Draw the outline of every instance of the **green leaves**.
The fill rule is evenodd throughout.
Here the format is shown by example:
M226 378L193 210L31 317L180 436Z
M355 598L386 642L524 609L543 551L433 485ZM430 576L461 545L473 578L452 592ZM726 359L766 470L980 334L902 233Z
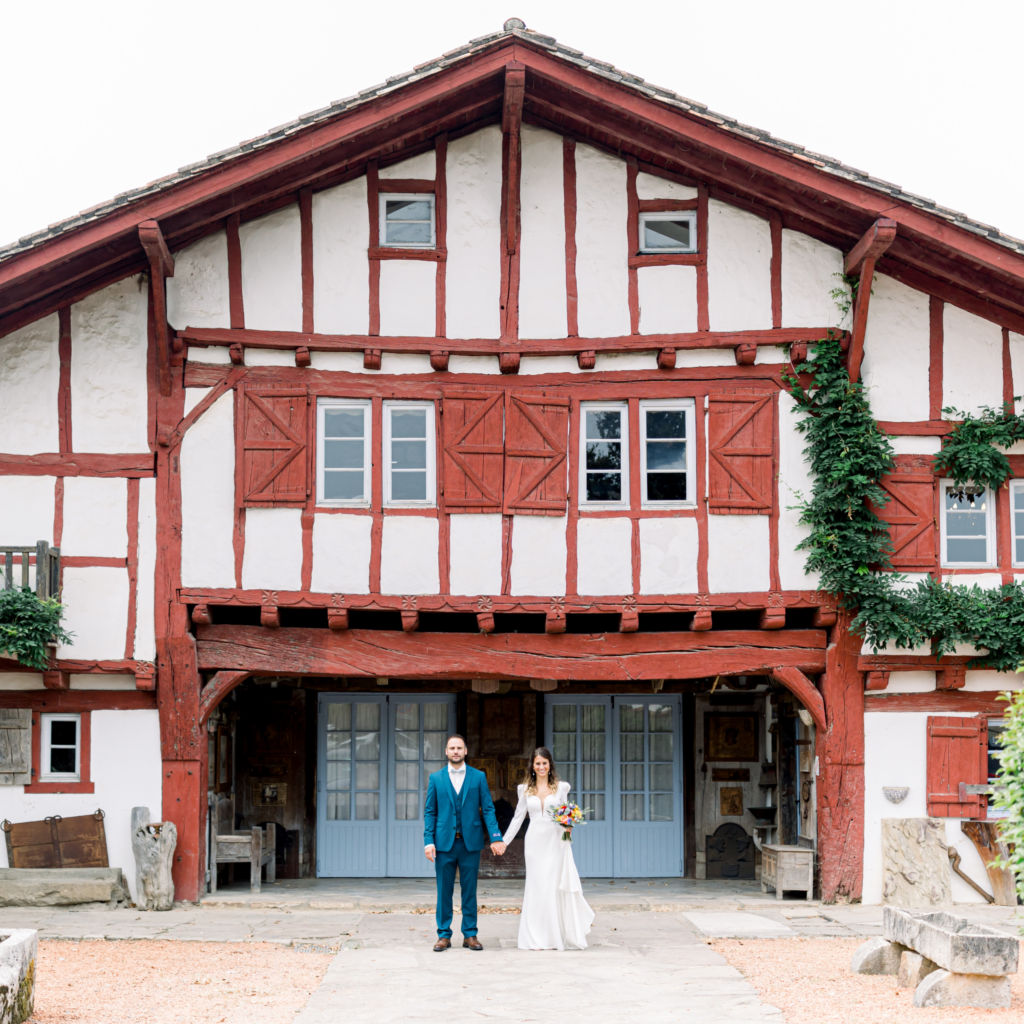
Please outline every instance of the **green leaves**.
M29 589L0 590L0 650L27 667L42 670L48 667L50 655L47 645L54 643L72 644L73 635L66 632L59 623L63 615L63 607L57 598L41 600Z
M942 449L935 459L934 466L936 472L953 478L955 487L970 483L983 484L997 490L1012 474L1008 459L998 448L1008 448L1017 441L1024 439L1024 418L1014 414L1012 406L1007 403L1001 411L985 406L980 416L975 417L950 407L942 409L943 413L962 420L944 440Z
M1000 787L990 799L990 803L1008 814L1000 823L1001 837L1012 846L1009 863L1000 865L1012 869L1017 881L1017 890L1020 897L1024 898L1024 690L1004 695L1000 699L1007 700L1008 705L1001 737L1002 748L997 754L1000 764L997 780Z

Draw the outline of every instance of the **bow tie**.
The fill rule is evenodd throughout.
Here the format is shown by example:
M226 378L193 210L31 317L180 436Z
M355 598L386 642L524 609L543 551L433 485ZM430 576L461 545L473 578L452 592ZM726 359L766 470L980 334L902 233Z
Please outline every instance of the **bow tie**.
M451 774L463 774L465 771L465 767L460 768L456 769L450 767L449 770Z

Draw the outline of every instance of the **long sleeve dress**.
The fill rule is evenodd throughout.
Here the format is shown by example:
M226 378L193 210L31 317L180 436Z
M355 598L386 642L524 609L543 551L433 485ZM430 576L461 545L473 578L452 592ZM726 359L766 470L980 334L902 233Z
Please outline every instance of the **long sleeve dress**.
M526 881L517 946L522 949L583 949L587 947L586 937L595 915L584 898L570 843L562 840L562 828L549 817L550 808L566 801L570 788L568 782L559 782L556 793L546 797L543 807L539 796L525 794L525 785L518 785L518 805L511 825L503 838L507 844L515 837L528 813L531 821L525 840Z

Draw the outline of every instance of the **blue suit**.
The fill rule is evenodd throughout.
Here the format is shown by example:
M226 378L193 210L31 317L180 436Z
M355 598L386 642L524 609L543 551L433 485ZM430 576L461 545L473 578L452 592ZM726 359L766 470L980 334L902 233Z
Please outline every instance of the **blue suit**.
M457 795L446 767L430 775L424 815L424 845L435 845L435 870L437 881L437 930L439 937L451 938L455 871L459 871L462 908L462 934L467 937L477 935L477 880L481 850L486 843L502 841L485 773L466 765L466 776Z

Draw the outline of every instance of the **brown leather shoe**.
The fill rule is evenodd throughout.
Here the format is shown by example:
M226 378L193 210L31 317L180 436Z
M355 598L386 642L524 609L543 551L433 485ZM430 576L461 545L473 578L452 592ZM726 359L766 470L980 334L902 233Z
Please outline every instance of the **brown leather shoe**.
M433 947L433 951L438 952L444 951L450 948L451 942L449 938L439 937L437 942Z
M468 936L463 938L463 948L468 948L475 951L482 951L484 948L476 936Z

